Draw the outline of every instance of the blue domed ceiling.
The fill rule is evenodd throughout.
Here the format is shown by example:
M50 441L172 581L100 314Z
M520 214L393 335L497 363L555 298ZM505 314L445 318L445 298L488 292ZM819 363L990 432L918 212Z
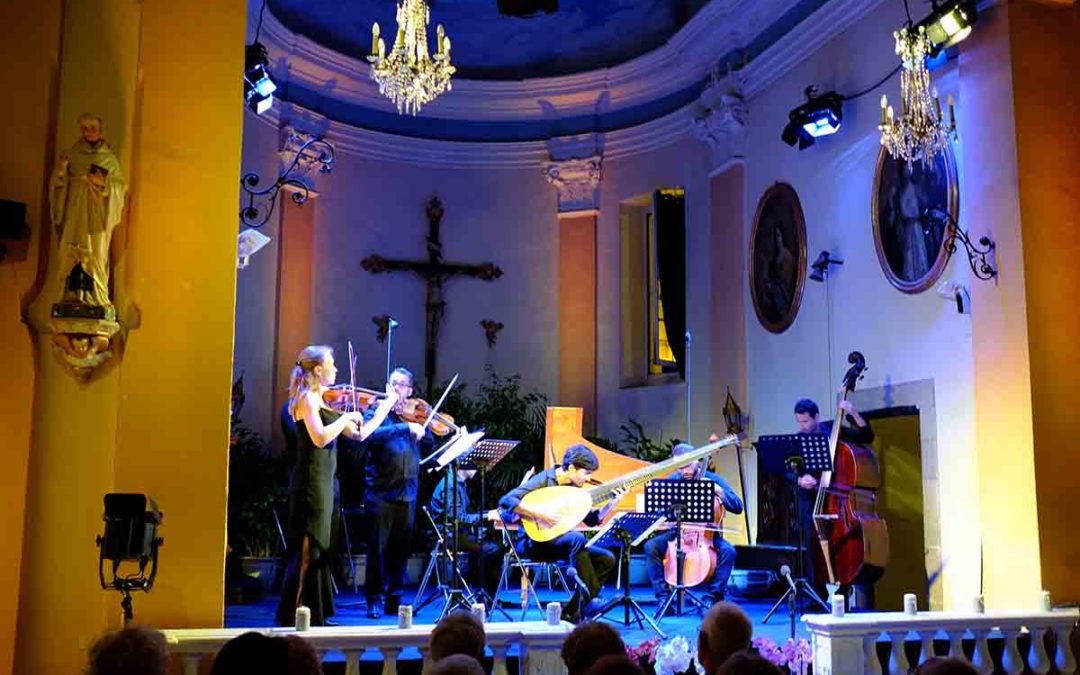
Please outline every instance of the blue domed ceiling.
M433 40L435 24L441 23L451 39L458 77L482 80L509 80L564 75L616 65L658 48L688 22L709 0L559 0L557 12L522 18L499 14L496 0L428 0L432 16L428 34ZM377 21L391 43L395 25L395 0L268 0L268 9L292 31L345 55L361 58L370 50L372 23Z

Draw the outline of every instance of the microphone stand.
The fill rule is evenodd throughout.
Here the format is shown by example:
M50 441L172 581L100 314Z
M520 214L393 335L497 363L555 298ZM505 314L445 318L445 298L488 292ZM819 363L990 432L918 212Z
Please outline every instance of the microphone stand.
M387 346L386 369L386 382L389 382L391 365L391 360L393 333L394 328L398 325L392 318L388 320L387 327Z
M691 363L691 334L688 329L685 334L685 354L684 358L685 364L685 387L686 391L685 395L686 401L686 437L685 442L691 443L691 391L690 387Z

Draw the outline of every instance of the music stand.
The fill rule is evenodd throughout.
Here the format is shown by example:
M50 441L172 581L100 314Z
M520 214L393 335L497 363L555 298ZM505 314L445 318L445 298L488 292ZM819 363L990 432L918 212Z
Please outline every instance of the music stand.
M511 452L521 442L514 440L485 439L477 443L466 457L480 472L480 506L482 514L487 507L486 500L486 474ZM468 597L469 603L482 602L493 611L502 612L512 622L510 615L498 605L497 599L491 596L484 587L486 576L486 559L483 548L486 535L486 521L481 517L478 528L477 539L480 546L478 570L480 582L477 587Z
M650 513L625 512L616 514L602 529L587 542L586 547L597 546L604 548L619 548L620 554L618 572L617 589L621 586L623 593L606 604L600 609L595 618L604 618L607 613L622 606L624 612L623 625L629 626L635 620L642 629L648 623L661 639L666 639L666 636L656 623L630 595L630 554L632 547L640 545L666 520L661 514Z
M709 480L666 479L647 482L645 492L646 512L667 516L669 521L674 520L676 525L676 583L666 599L660 604L654 616L661 623L668 608L675 602L677 616L682 616L684 611L684 599L688 598L702 611L708 609L708 604L686 587L683 581L683 570L685 555L682 545L682 524L686 522L714 524L715 483Z
M761 436L755 444L759 451L774 457L783 456L785 469L792 477L793 498L797 513L797 536L798 576L789 582L789 587L764 617L762 623L766 623L781 605L787 600L789 607L790 620L793 631L796 617L803 614L803 595L815 602L827 612L829 606L819 597L805 577L804 562L806 557L803 519L799 503L799 492L798 479L800 474L810 472L826 472L832 470L828 436L820 433Z

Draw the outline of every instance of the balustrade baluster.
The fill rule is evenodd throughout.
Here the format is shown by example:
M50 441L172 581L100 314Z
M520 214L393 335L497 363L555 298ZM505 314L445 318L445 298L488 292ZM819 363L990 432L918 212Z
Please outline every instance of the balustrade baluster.
M900 630L898 631L887 631L891 641L891 651L889 661L889 675L907 675L910 666L904 648L904 643L908 630Z
M1077 664L1069 642L1069 636L1073 626L1060 624L1053 628L1057 641L1055 660L1055 664L1060 672L1064 674L1071 674L1076 672Z
M876 648L878 633L874 633L863 637L864 672L868 675L882 675L882 669Z
M936 634L935 629L917 631L921 641L920 653L918 659L918 665L935 656L933 641Z
M1020 625L1003 625L999 627L1005 637L1005 648L1002 655L1002 667L1004 671L1010 675L1019 675L1024 669L1025 663L1019 651L1017 640L1021 630Z
M203 654L186 654L182 657L183 671L184 675L198 675L198 669L200 660L207 655Z
M994 669L993 661L989 650L987 641L989 630L984 628L971 629L971 631L975 638L975 648L971 662L977 671L982 675L991 675Z
M346 668L345 675L359 675L360 671L359 667L360 659L364 650L343 650L344 652L346 663Z
M386 647L384 646L379 648L383 656L383 664L382 675L397 675L397 662L398 656L403 649L395 647Z
M493 662L492 675L509 675L506 660L508 649L508 645L497 645L492 646L493 658Z
M1031 650L1029 653L1028 661L1031 671L1037 675L1044 675L1050 671L1050 660L1046 650L1045 641L1048 627L1035 625L1028 628L1031 636Z

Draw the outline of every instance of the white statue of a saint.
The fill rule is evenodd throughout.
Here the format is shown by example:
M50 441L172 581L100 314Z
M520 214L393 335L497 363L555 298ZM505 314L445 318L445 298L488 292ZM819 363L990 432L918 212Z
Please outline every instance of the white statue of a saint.
M59 239L59 263L57 267L62 289L61 302L100 307L110 314L114 313L109 292L109 255L111 236L121 219L126 193L126 186L119 162L102 135L102 119L96 115L86 113L78 118L81 137L70 149L60 155L50 186L51 217Z

